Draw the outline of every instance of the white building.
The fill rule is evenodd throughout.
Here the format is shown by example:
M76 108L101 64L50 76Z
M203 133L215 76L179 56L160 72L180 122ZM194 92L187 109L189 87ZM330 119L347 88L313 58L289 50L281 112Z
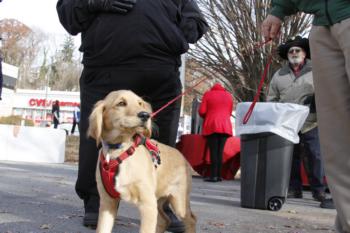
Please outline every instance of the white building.
M17 115L22 116L23 119L29 119L34 121L34 124L39 125L42 121L47 122L51 122L52 118L51 112L52 104L55 100L58 100L60 104L60 122L62 123L67 122L71 123L73 120L73 113L74 107L80 105L80 92L49 91L41 90L30 90L18 89L12 93L8 92L3 94L3 101L0 102L0 110L2 107L4 102L6 102L7 111L1 111L0 116L13 115Z
M3 82L2 99L0 102L0 116L18 115L25 119L33 120L36 125L38 125L42 122L52 122L51 110L53 101L58 100L60 103L60 114L61 122L72 122L73 114L73 110L75 106L80 105L80 92L51 91L49 90L35 90L15 89L18 75L18 68L14 66L4 63L2 63L3 73Z
M10 115L12 110L12 100L8 98L9 94L11 96L14 92L18 76L18 68L15 66L10 65L6 63L2 62L3 85L2 92L2 99L0 102L0 116L5 115Z

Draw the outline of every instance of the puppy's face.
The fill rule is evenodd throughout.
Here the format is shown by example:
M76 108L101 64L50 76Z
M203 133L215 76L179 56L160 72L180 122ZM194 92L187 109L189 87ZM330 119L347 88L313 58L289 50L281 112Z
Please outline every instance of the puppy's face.
M133 136L135 133L139 133L149 137L151 136L151 121L150 117L152 112L151 106L141 98L131 91L125 90L121 90L112 92L106 96L106 98L96 103L89 119L89 124L88 135L96 139L98 145L102 139L102 138L108 142L112 143L118 138Z

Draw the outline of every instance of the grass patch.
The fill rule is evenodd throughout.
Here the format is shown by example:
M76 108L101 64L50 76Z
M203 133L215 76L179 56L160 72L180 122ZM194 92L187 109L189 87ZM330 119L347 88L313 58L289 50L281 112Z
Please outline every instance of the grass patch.
M72 136L70 135L66 137L66 141L65 156L65 162L77 163L79 160L79 152L78 154L79 148L79 136Z
M15 125L21 125L21 122L24 121L24 125L27 126L34 126L34 124L32 120L24 119L21 116L13 115L12 116L0 117L0 124Z

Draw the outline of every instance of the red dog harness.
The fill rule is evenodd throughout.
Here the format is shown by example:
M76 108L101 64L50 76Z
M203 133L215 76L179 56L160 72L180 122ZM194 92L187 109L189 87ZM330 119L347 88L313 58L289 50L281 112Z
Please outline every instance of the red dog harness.
M113 198L120 198L120 193L116 191L115 186L115 177L118 173L118 167L121 162L126 159L134 153L136 149L139 145L144 145L150 153L152 160L156 168L160 163L160 152L156 144L153 143L150 139L143 136L139 134L135 134L133 138L134 140L133 144L125 151L116 158L109 161L107 161L104 154L101 148L99 157L100 161L100 172L102 180L103 185L108 194Z

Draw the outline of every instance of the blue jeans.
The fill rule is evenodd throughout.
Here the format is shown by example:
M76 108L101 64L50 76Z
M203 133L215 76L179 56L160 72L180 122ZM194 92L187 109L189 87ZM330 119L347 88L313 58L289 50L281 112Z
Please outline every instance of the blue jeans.
M307 174L310 186L312 192L325 192L324 177L324 172L323 163L321 158L319 137L318 134L318 129L317 127L303 134L299 134L300 138L300 143L295 145L293 155L291 175L290 184L290 189L297 190L302 190L301 167L301 163L303 160L304 164L305 170Z

